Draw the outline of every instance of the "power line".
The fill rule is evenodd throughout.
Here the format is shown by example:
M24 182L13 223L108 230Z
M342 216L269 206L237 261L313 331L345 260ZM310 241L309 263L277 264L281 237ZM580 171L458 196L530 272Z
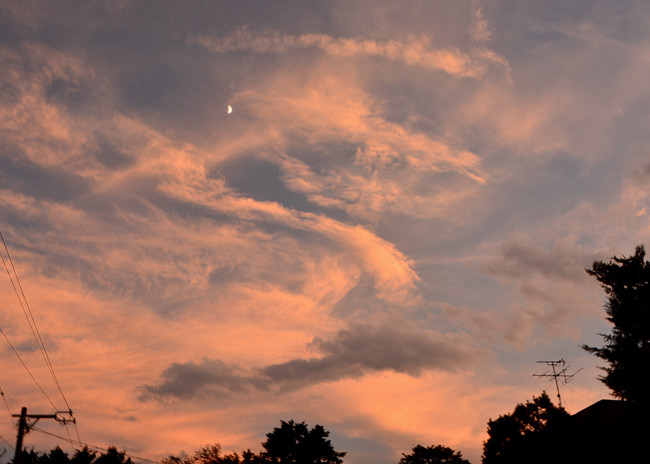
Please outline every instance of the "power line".
M25 363L22 359L13 345L9 340L7 336L4 331L0 328L0 332L15 354L25 369L36 385L45 397L55 410L57 410L57 408L44 390L35 378Z
M73 452L74 452L75 448L70 432L67 426L67 423L63 423L66 433L68 437L68 441L71 446Z
M6 397L4 392L0 387L0 396L2 396L3 400L4 403L10 418L11 422L14 427L16 427L16 423L14 422L12 414L7 402Z
M0 251L0 258L6 271L15 294L18 300L42 356L56 386L68 410L68 413L73 419L74 428L78 443L81 442L79 431L70 406L57 377L52 363L28 301L2 232L0 230L0 237L11 268L11 273L3 254ZM2 329L0 331L12 350L41 392L56 411L59 410L44 390L29 369ZM74 441L70 435L70 431L67 426L67 422L64 420L63 425L65 426L68 439L74 450ZM10 411L3 391L2 396L10 416L13 416ZM16 425L12 420L15 427Z
M97 445L93 445L79 441L67 439L66 438L44 430L34 426L32 426L31 429L51 436L65 441L69 441L71 444L75 444L80 446L84 446L90 448L103 451L108 451L109 448L102 447ZM160 464L160 461L155 461L150 459L132 455L128 454L125 451L124 455L131 458L140 460L148 462L155 464Z
M0 396L2 396L3 400L3 401L11 419L11 422L14 423L11 411L8 405L4 391L0 388Z
M12 284L15 293L18 298L23 311L39 348L46 364L51 374L55 384L67 408L71 411L70 406L64 394L55 372L39 330L22 286L7 245L1 231L0 232L0 238L2 242L18 286L20 290L20 295L19 295L8 267L1 253L0 256ZM20 296L22 294L22 300Z
M0 230L0 237L16 281L16 285L3 256L0 252L0 256L15 293L35 339L54 382L68 410L71 417L73 415L72 410L64 393L56 374L35 319L16 270L4 237ZM55 410L58 409L40 386L18 354L14 348L14 351L21 361L23 365ZM74 420L74 428L78 440L81 441L78 428ZM66 424L66 431L69 436L70 433ZM16 287L17 283L18 289ZM20 294L18 292L19 288Z
M81 440L77 425L76 420L72 422L74 423L73 424L74 428L77 439L77 442L81 442ZM67 428L67 424L65 424L66 428L66 432L67 430L69 436L69 432ZM72 445L72 440L71 443Z
M13 452L14 448L12 444L5 439L5 438L0 435L0 440L3 441L6 445L10 447Z

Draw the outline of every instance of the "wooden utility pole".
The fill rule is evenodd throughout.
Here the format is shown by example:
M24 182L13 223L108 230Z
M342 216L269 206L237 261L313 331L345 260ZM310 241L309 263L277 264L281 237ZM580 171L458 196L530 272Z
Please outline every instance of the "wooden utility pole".
M27 414L27 407L22 407L20 415L13 414L12 417L18 417L19 419L15 453L13 464L20 464L22 452L24 435L30 431L40 419L53 419L61 423L74 422L76 419L66 419L58 416L59 412L55 414ZM69 414L72 418L72 411L65 411L64 413ZM28 423L27 419L36 419L32 422Z

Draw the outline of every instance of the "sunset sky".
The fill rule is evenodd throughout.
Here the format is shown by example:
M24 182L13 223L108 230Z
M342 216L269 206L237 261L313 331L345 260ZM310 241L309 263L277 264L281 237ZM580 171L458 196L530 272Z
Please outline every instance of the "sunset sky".
M630 253L650 235L650 3L641 0L343 1L5 1L0 1L0 228L61 387L76 417L80 441L101 446L114 445L132 455L154 460L219 442L225 451L259 450L266 433L288 419L323 425L347 464L394 464L417 444L450 446L478 464L488 422L545 390L555 400L555 385L532 374L546 370L537 361L566 359L570 374L583 368L560 392L570 414L610 394L597 378L601 362L581 349L580 344L601 345L598 333L608 332L600 286L583 271L596 259ZM16 436L8 412L53 413L53 408L2 337L0 341L0 383L8 408L1 403L0 436L13 445ZM67 409L39 352L7 273L2 269L0 327L56 407ZM65 441L34 431L25 438L25 446L48 450L57 443L72 454ZM37 425L50 433L67 437L66 429L45 419Z

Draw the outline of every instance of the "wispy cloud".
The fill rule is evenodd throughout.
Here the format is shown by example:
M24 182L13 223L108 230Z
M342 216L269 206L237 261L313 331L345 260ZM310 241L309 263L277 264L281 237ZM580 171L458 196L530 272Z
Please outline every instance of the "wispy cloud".
M335 57L376 56L402 62L408 65L431 69L440 70L452 75L462 77L478 77L484 74L491 64L503 65L505 60L494 53L467 54L456 48L435 48L430 38L426 36L410 36L406 41L390 40L382 41L357 38L339 38L324 34L308 34L294 35L276 31L252 32L247 28L243 28L234 33L221 37L202 35L190 38L189 43L195 42L217 53L237 51L249 51L257 53L283 53L291 50L305 48L315 48ZM484 20L472 30L473 37L478 37L479 33L484 39L487 34L486 24Z
M62 187L57 176L50 178L64 202L49 196L44 199L34 198L35 188L27 186L3 190L4 211L24 223L36 221L48 230L54 242L47 247L65 263L62 270L80 277L93 290L146 300L164 312L182 306L189 296L182 288L190 282L207 291L222 281L278 289L289 294L303 295L317 305L342 299L364 273L372 277L378 297L390 301L416 301L418 279L411 260L389 243L361 225L350 225L322 214L297 211L276 202L255 200L233 190L218 172L212 172L216 157L189 144L182 147L141 121L112 111L101 117L75 117L75 112L62 112L71 97L67 89L85 89L91 79L100 79L73 58L50 52L39 45L21 57L10 53L3 55L11 72L4 75L5 86L13 89L14 100L1 108L3 139L17 151L11 158L22 164L26 156L40 173L63 169L72 180ZM331 119L319 124L308 112L305 130L336 130ZM286 259L298 269L312 269L312 273L272 272ZM99 98L111 107L106 95L90 94L77 110L83 112ZM28 60L34 60L47 70L30 82ZM317 262L330 262L332 282L322 281ZM41 241L27 232L17 234L8 231L18 242ZM306 233L318 238L313 245L302 246L297 237ZM221 222L202 216L202 211L221 216ZM58 95L62 100L48 101L48 93ZM269 224L278 229L275 233L268 233ZM81 231L71 240L70 230ZM58 91L47 90L56 84ZM333 251L337 258L328 258ZM128 264L133 258L138 264Z
M542 327L549 333L575 336L578 330L578 316L588 313L593 307L590 297L593 289L586 285L588 279L585 269L589 267L594 258L593 254L584 250L569 237L563 240L556 240L549 249L538 244L512 239L504 243L501 248L502 256L486 269L491 274L516 283L523 299L523 303L512 305L509 315L504 318L504 339L517 345L530 343L534 327Z
M489 27L489 24L487 19L483 13L479 0L473 0L472 5L473 9L472 14L472 20L471 20L468 32L472 43L480 46L488 44L492 38L492 33Z
M495 275L503 275L515 278L522 278L538 274L553 280L569 280L581 282L587 279L584 270L594 260L592 255L579 249L575 243L570 244L565 241L556 241L550 249L531 243L523 243L515 239L511 239L502 245L502 259L490 265L488 270Z
M307 197L314 205L330 209L342 209L352 217L373 222L385 212L413 214L424 217L441 215L457 209L459 203L474 196L487 183L479 156L449 140L419 131L407 123L386 120L381 103L368 94L353 75L343 79L331 70L324 68L299 78L290 72L284 71L267 77L258 89L242 92L234 97L241 109L259 122L251 128L257 138L266 133L269 149L261 150L259 155L279 166L286 187ZM332 153L332 146L340 147Z

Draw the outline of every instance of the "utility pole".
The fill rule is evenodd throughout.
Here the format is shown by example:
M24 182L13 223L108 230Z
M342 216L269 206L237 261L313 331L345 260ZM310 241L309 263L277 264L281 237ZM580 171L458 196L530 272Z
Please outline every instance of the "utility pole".
M32 429L40 419L53 419L63 424L70 422L75 423L76 419L72 416L72 411L58 411L54 414L27 414L27 408L23 406L19 415L13 413L12 417L18 417L19 419L15 453L13 464L20 464L22 452L24 435ZM62 413L68 414L72 419L68 419L58 416ZM28 423L28 419L35 419L34 421Z
M572 374L567 374L568 367L564 367L566 363L563 358L557 361L537 361L537 363L542 363L547 365L551 367L551 372L547 371L541 374L534 373L533 376L542 377L553 378L556 386L557 396L560 408L562 406L562 402L561 398L559 385L558 378L562 378L562 385L566 385L567 383L571 381L575 374L576 374L582 370L582 368ZM556 370L556 366L562 366L561 370Z

